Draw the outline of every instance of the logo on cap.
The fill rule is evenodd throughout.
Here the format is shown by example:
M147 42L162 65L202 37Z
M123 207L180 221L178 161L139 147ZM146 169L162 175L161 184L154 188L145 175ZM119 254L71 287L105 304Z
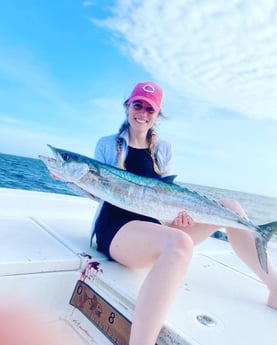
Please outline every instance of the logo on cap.
M155 92L155 88L150 84L144 84L146 85L142 86L142 90L148 93L153 93Z

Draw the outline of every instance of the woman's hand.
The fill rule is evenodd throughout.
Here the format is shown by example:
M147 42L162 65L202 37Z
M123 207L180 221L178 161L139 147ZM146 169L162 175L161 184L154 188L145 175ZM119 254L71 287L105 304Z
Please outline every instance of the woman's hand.
M186 227L194 225L194 221L193 220L185 211L180 211L177 216L173 221L171 224L171 226L179 228L186 228Z

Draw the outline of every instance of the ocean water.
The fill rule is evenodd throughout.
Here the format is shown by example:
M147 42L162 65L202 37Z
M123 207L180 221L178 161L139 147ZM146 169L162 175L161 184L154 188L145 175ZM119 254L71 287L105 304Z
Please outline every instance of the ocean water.
M46 167L42 161L38 159L24 157L0 153L0 188L8 188L28 190L73 195L81 195L66 184L60 181L51 178ZM229 190L197 185L181 182L180 184L184 185L210 198L216 199L231 198L238 200L246 211L250 219L256 224L260 224L277 220L277 198Z

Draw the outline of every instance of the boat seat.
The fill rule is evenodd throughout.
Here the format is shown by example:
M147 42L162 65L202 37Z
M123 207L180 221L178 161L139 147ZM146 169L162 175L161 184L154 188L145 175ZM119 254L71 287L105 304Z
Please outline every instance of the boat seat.
M55 238L33 219L28 217L24 217L0 216L0 276L33 273L75 270L80 269L80 258L76 253Z

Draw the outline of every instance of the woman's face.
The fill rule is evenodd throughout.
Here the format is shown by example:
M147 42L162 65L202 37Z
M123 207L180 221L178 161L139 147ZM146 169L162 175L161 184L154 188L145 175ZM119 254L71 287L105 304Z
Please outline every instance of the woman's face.
M148 132L148 129L152 128L159 115L159 111L155 111L151 105L147 102L142 100L136 100L128 105L127 108L128 121L131 127L138 130L144 131Z

